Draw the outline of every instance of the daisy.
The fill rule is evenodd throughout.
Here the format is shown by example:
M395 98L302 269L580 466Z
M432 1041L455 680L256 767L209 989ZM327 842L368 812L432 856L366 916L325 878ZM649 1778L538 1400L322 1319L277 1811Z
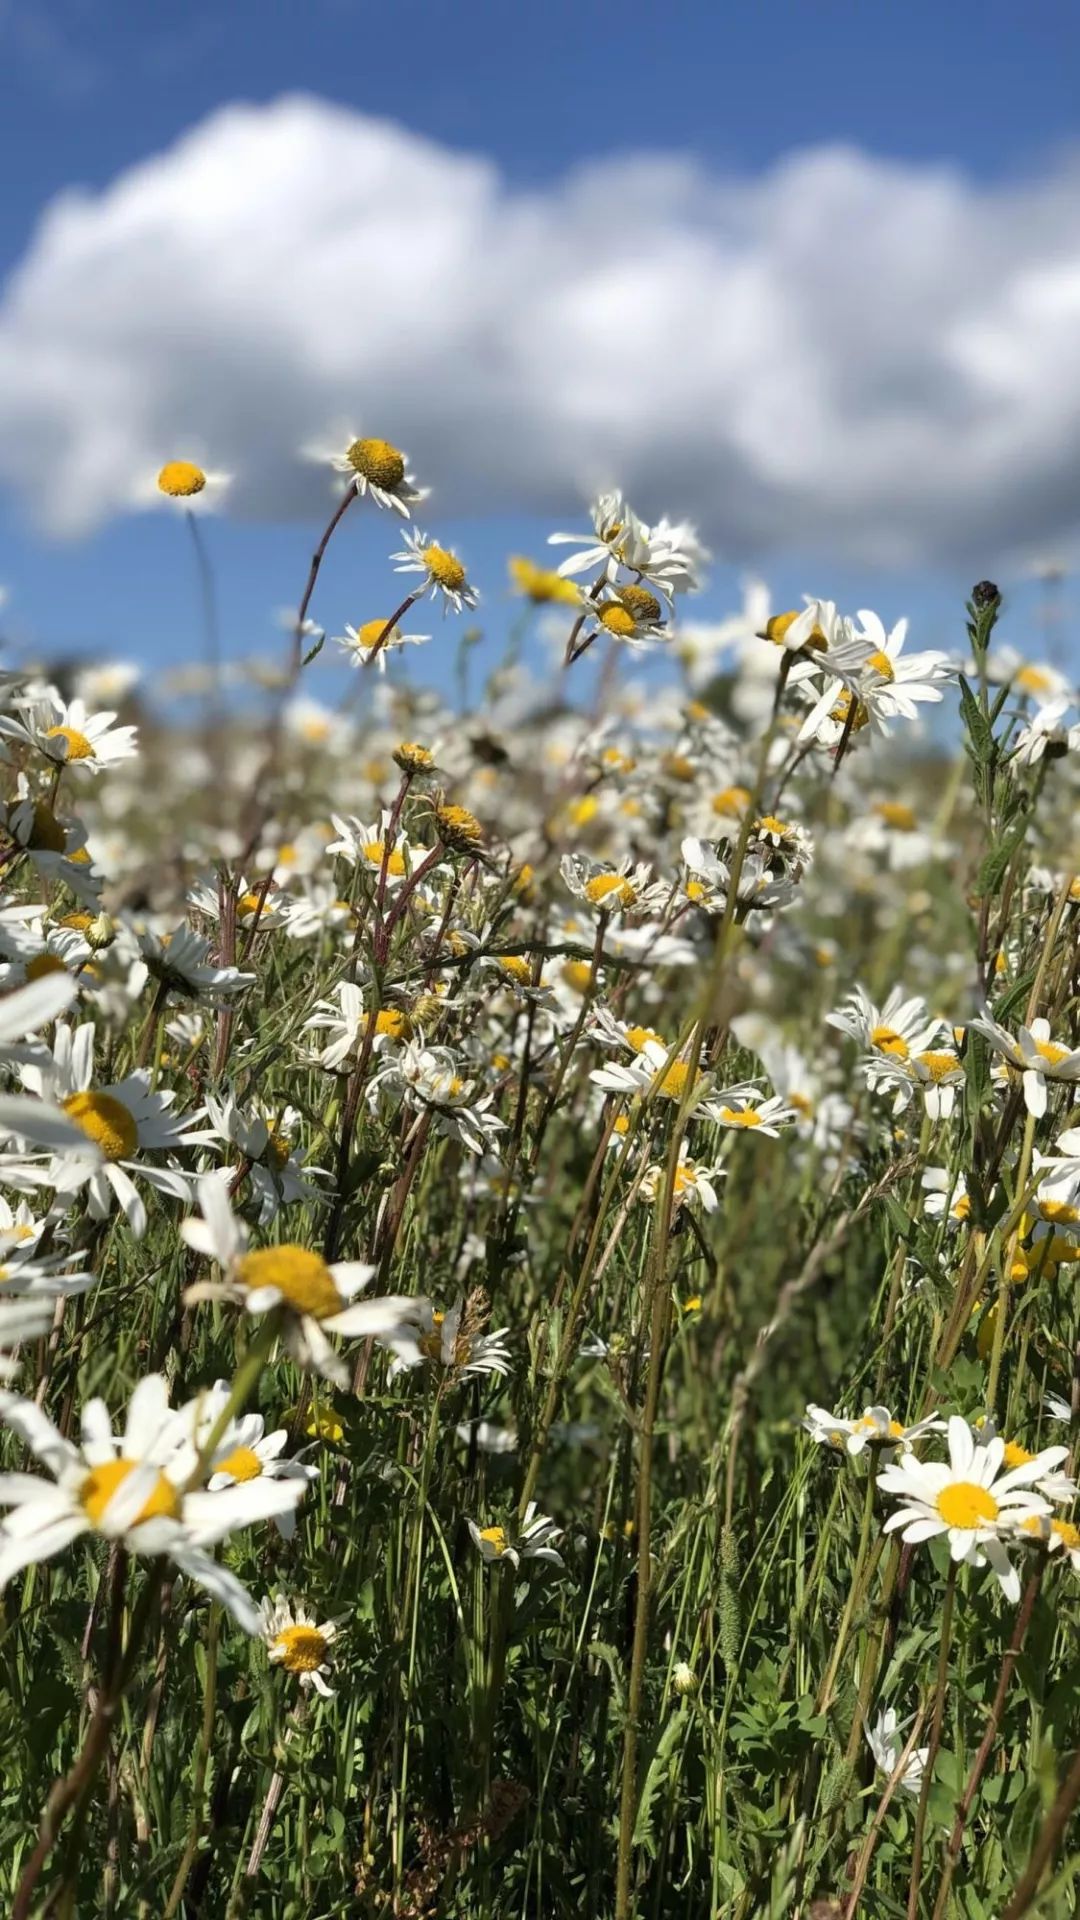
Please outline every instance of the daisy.
M320 463L328 461L335 471L345 476L361 497L370 494L377 506L392 509L408 519L411 507L426 496L426 490L417 489L413 476L407 472L407 456L388 441L378 438L356 436L350 433L342 446L340 441L334 446L314 446L303 449L306 457Z
M165 1378L152 1374L140 1381L132 1394L123 1436L115 1436L105 1402L93 1398L83 1409L79 1445L65 1438L34 1402L0 1391L0 1416L45 1467L53 1479L18 1472L0 1477L0 1503L12 1509L0 1526L0 1588L26 1566L51 1559L82 1534L95 1533L147 1558L164 1556L219 1600L249 1634L259 1632L259 1612L238 1580L206 1551L239 1528L294 1508L304 1493L304 1482L264 1479L215 1491L189 1485L200 1463L189 1433L189 1411L170 1412Z
M235 966L219 966L209 961L210 941L182 923L171 932L160 935L145 932L140 938L140 947L149 971L164 989L184 998L213 1001L244 990L256 980L256 974L242 971Z
M1043 1514L1029 1516L1020 1523L1021 1533L1042 1544L1049 1554L1062 1553L1068 1560L1073 1571L1080 1574L1080 1530L1075 1524L1057 1517Z
M319 1470L299 1457L288 1459L282 1457L290 1435L286 1426L267 1434L262 1414L252 1412L231 1420L217 1440L208 1464L207 1488L212 1492L234 1485L244 1485L259 1478L301 1481L305 1487L319 1477ZM231 1389L228 1381L220 1381L190 1403L193 1442L199 1454L212 1436L229 1401ZM290 1507L271 1516L282 1538L291 1539L295 1532L295 1509Z
M471 1298L446 1312L434 1308L429 1300L417 1302L419 1312L411 1324L403 1324L378 1340L395 1356L390 1370L391 1378L402 1370L410 1370L429 1361L462 1378L490 1374L501 1377L509 1373L510 1367L506 1328L483 1334Z
M735 888L736 904L745 914L754 909L761 910L788 905L795 896L799 870L774 861L764 849L748 848L744 855ZM723 911L730 891L732 875L731 850L727 845L717 845L689 835L681 843L682 858L690 877L685 884L688 897L697 880L705 882L706 892L694 902L705 910Z
M450 607L459 615L465 607L475 608L480 597L468 581L465 567L456 554L432 541L419 528L405 535L405 549L391 556L397 563L395 573L419 573L424 577L417 596L429 591L433 600L442 595L444 614Z
M582 601L581 590L559 572L541 567L525 556L515 555L508 559L508 569L512 590L531 601L534 605L565 604L580 608Z
M921 1096L927 1116L933 1121L950 1118L954 1110L957 1088L965 1083L964 1067L956 1051L939 1045L914 1053L906 1060L886 1059L880 1067L874 1066L876 1084L895 1088L894 1111L902 1111L916 1094Z
M328 856L347 859L354 868L379 880L385 890L395 890L403 885L429 854L430 848L412 843L404 834L394 830L393 815L385 809L378 821L366 824L354 816L331 815L337 837L331 840L326 849ZM393 840L388 843L392 829L394 833Z
M323 1698L333 1698L334 1692L323 1677L332 1670L330 1648L339 1630L340 1621L329 1620L317 1625L315 1617L297 1602L291 1602L279 1593L273 1600L265 1597L260 1607L260 1630L267 1647L269 1661L298 1676L301 1689L308 1692L313 1687Z
M402 1094L408 1105L426 1110L431 1116L436 1132L457 1140L470 1152L482 1155L492 1147L497 1136L505 1130L505 1123L490 1111L494 1095L489 1091L476 1095L476 1081L461 1074L453 1051L445 1046L426 1047L421 1040L409 1040L398 1057L372 1077L368 1089L369 1104L374 1105L383 1089Z
M943 685L956 679L956 669L946 654L932 650L901 659L908 623L903 619L887 634L877 614L864 609L858 615L863 627L828 648L824 667L831 676L799 732L800 742L815 737L822 722L829 720L838 695L844 690L857 702L857 712L883 733L889 733L887 722L893 717L916 718L919 704L941 702Z
M148 1152L172 1151L204 1141L208 1136L191 1124L202 1117L202 1108L182 1119L169 1113L177 1093L151 1090L147 1072L138 1069L120 1082L94 1087L94 1029L90 1022L74 1029L62 1023L57 1026L52 1052L43 1054L40 1062L19 1068L23 1085L42 1098L41 1124L25 1126L24 1137L51 1147L51 1114L56 1104L84 1137L73 1150L57 1144L46 1182L66 1197L85 1187L90 1218L107 1219L115 1200L121 1206L137 1239L145 1235L147 1213L131 1176L135 1174L158 1191L182 1200L188 1197L190 1177L176 1168L150 1165L141 1157Z
M867 1406L859 1419L848 1418L809 1403L802 1425L816 1443L844 1451L854 1459L867 1448L898 1448L905 1453L911 1451L914 1443L928 1432L944 1430L945 1422L934 1415L908 1426L893 1417L888 1408L880 1405Z
M673 1204L676 1210L687 1204L696 1203L708 1214L716 1213L720 1203L716 1183L726 1176L723 1167L699 1165L690 1159L686 1142L681 1141L674 1175ZM647 1167L641 1181L638 1197L652 1205L665 1187L668 1171L664 1164L655 1164Z
M397 1295L361 1301L354 1298L368 1286L377 1269L361 1261L327 1264L320 1255L291 1242L249 1251L247 1230L232 1212L222 1180L216 1175L203 1175L196 1186L202 1216L185 1219L179 1231L187 1244L223 1269L221 1283L199 1283L187 1291L187 1302L226 1298L256 1317L280 1309L283 1341L295 1363L341 1387L348 1386L349 1371L331 1346L326 1334L339 1333L349 1338L383 1336L421 1315L428 1303L420 1299Z
M828 653L837 642L849 638L850 626L838 612L836 603L805 594L803 610L790 610L762 620L755 636L793 654L808 650L814 653Z
M562 1538L562 1532L551 1519L538 1513L535 1502L530 1502L526 1508L520 1529L509 1533L502 1525L494 1525L480 1528L473 1519L468 1518L469 1533L485 1564L505 1563L518 1570L521 1560L539 1560L561 1567L565 1564L552 1543Z
M326 1169L302 1166L293 1153L293 1138L302 1119L297 1109L288 1105L274 1106L256 1096L248 1102L248 1111L240 1112L231 1088L221 1098L206 1094L206 1115L212 1130L226 1145L236 1148L248 1163L247 1173L257 1204L258 1223L265 1227L282 1206L321 1199L320 1190L306 1175L325 1175Z
M7 811L5 824L10 835L24 851L36 873L51 888L62 882L81 904L97 912L103 884L102 875L95 870L86 846L87 830L77 823L60 821L47 801L31 798L24 775L19 775L17 798Z
M389 651L413 644L424 644L430 640L430 635L404 633L398 625L387 626L389 616L369 620L354 628L346 623L343 636L334 636L334 643L342 648L350 664L357 667L366 667L375 657L379 673L385 673Z
M667 639L668 631L663 622L661 602L654 593L640 584L613 588L611 597L596 606L594 616L598 630L635 649L644 649L651 641Z
M967 1223L970 1217L971 1202L964 1173L959 1170L952 1172L944 1167L926 1167L921 1175L921 1185L926 1197L923 1204L925 1214L932 1219L945 1219L951 1227Z
M910 1716L907 1721L900 1724L894 1707L880 1709L874 1727L864 1722L867 1741L878 1771L889 1779L896 1771L905 1744L904 1735L913 1722L914 1716ZM928 1746L913 1749L906 1761L898 1783L901 1790L915 1794L920 1794L930 1750Z
M363 1043L370 1024L375 1026L370 1048L375 1055L401 1046L412 1036L413 1024L408 1014L400 1009L382 1008L372 1015L367 1011L362 989L352 981L340 981L334 986L332 999L318 1001L303 1030L327 1034L327 1043L316 1052L320 1065L336 1071L351 1057L355 1057Z
M782 1128L794 1125L798 1118L798 1110L779 1095L763 1098L760 1087L740 1084L717 1093L703 1104L701 1111L725 1130L751 1130L763 1137L778 1138Z
M1049 702L1038 710L1027 725L1015 737L1011 757L1022 766L1034 766L1040 762L1048 750L1075 751L1080 745L1080 724L1067 728L1061 725L1062 717L1073 704L1072 695L1065 695Z
M999 1437L980 1447L966 1420L954 1415L948 1421L949 1463L924 1462L909 1454L877 1475L878 1488L902 1502L885 1522L885 1532L903 1529L902 1539L912 1545L946 1534L952 1560L979 1566L990 1564L1006 1598L1015 1604L1020 1598L1020 1577L1008 1558L1005 1543L1025 1520L1050 1513L1049 1503L1032 1489L1045 1469L1045 1456L1039 1454L1025 1464L1002 1473L1006 1443Z
M1047 1108L1047 1082L1074 1083L1080 1079L1080 1051L1051 1040L1049 1022L1043 1018L1032 1019L1030 1026L1021 1026L1015 1038L991 1017L988 1009L969 1024L988 1041L992 1049L1003 1057L1009 1067L1020 1074L1027 1111L1036 1118L1043 1118Z
M651 582L670 600L675 593L695 589L698 583L694 567L703 549L693 550L689 528L675 528L663 521L653 530L638 518L620 491L601 494L590 509L594 536L560 531L547 537L550 545L569 545L577 549L559 565L559 575L572 576L602 568L607 581L616 581L621 567Z
M666 902L671 890L667 885L654 879L651 867L646 863L625 861L616 867L592 860L583 854L569 853L562 856L559 873L572 896L588 905L594 912L609 915L649 911Z
M826 1015L826 1024L850 1036L882 1061L907 1061L912 1054L929 1048L942 1032L943 1023L939 1018L929 1016L924 999L918 996L905 997L902 987L893 987L879 1009L861 985L857 985L840 1008ZM879 1076L876 1061L872 1059L863 1063L868 1085L873 1089Z
M135 757L138 751L135 726L113 726L115 712L90 713L82 700L74 699L69 704L52 695L47 700L19 703L21 718L0 714L0 736L40 753L48 761L59 766L69 765L91 773L98 773L108 766Z

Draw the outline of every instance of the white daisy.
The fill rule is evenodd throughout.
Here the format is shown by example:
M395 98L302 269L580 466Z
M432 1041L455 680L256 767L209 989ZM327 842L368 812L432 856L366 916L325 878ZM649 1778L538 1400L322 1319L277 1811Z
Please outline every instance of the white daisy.
M388 441L373 437L359 437L350 432L332 445L314 445L304 449L305 456L319 463L328 462L335 471L345 476L361 497L369 494L379 507L392 509L408 519L410 508L426 496L426 491L417 489L413 476L407 472L407 456Z
M1002 1473L1006 1443L998 1436L982 1447L966 1421L955 1415L948 1420L949 1463L920 1461L911 1453L878 1474L878 1488L902 1502L884 1523L887 1533L903 1528L902 1539L912 1545L946 1533L952 1560L982 1566L989 1562L1007 1598L1015 1604L1020 1599L1020 1577L1007 1557L1006 1544L1026 1518L1050 1513L1049 1502L1033 1488L1048 1467L1045 1454ZM1051 1449L1056 1461L1060 1450Z
M433 541L418 528L405 535L405 549L391 556L397 563L394 570L399 573L420 573L423 577L422 585L417 590L418 596L429 591L432 599L443 598L444 613L450 607L459 615L465 607L475 608L480 597L468 581L465 567L456 554Z
M299 1683L304 1692L313 1688L323 1697L332 1698L335 1690L329 1687L324 1676L332 1670L330 1650L341 1623L332 1619L318 1624L315 1617L303 1606L279 1593L273 1600L265 1598L260 1607L260 1629L268 1650L269 1661L300 1677Z

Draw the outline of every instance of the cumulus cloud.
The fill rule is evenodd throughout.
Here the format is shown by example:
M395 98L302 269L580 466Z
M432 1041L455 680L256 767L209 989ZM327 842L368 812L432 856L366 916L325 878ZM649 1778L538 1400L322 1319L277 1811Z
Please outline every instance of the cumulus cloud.
M338 427L385 435L405 447L438 512L515 507L565 519L594 487L621 482L645 516L692 515L723 556L740 559L796 547L886 564L1001 558L1065 538L1080 514L1080 160L1067 156L1035 182L978 188L956 172L884 162L840 145L804 150L755 179L722 177L689 158L648 154L587 166L538 191L511 186L487 160L450 151L397 126L300 96L263 107L229 106L97 195L69 192L53 203L0 300L0 475L55 532L81 533L131 504L166 456L199 455L236 475L235 511L270 520L317 511L326 480L305 467L296 449Z

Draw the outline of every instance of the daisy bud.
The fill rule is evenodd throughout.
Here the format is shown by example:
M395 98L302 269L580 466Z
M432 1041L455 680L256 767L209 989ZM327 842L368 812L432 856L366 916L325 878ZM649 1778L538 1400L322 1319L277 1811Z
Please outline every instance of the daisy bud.
M114 921L106 912L102 911L89 922L85 929L84 936L92 951L100 951L112 945L116 937L116 929Z
M697 1678L689 1664L684 1661L679 1661L674 1668L672 1683L676 1693L684 1697L696 1691L698 1684Z

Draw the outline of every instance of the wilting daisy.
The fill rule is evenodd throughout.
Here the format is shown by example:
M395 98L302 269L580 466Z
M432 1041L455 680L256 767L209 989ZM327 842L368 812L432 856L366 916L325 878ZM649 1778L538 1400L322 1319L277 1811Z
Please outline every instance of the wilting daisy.
M903 1528L902 1539L912 1545L946 1533L952 1560L980 1566L990 1563L1006 1597L1015 1604L1020 1596L1020 1579L1008 1556L1005 1545L1027 1518L1051 1513L1048 1501L1033 1489L1049 1465L1043 1453L1003 1473L1005 1442L998 1436L982 1447L966 1421L955 1415L948 1420L949 1463L920 1461L911 1453L879 1473L877 1485L902 1503L884 1523L887 1533ZM1060 1451L1052 1448L1055 1462Z
M399 573L419 573L424 577L417 594L429 592L433 600L442 596L445 611L449 608L460 614L465 607L474 608L480 597L468 581L465 567L456 554L433 541L418 529L405 535L405 549L391 556L398 563L394 570Z
M98 774L108 766L131 758L137 754L136 729L132 726L114 726L116 715L112 712L91 713L80 698L67 703L56 697L19 704L19 717L0 715L0 736L40 754L53 764Z
M468 1519L469 1532L485 1564L505 1563L517 1570L522 1560L539 1560L561 1567L564 1562L552 1543L562 1538L562 1532L549 1517L539 1514L535 1502L530 1502L526 1508L520 1529L508 1529L499 1524L480 1528L472 1518Z
M237 1529L295 1508L305 1489L302 1481L264 1478L214 1491L189 1485L198 1465L188 1410L170 1411L166 1381L157 1374L143 1378L132 1394L123 1436L115 1436L105 1402L94 1398L83 1408L80 1445L66 1439L33 1401L0 1392L0 1415L54 1478L16 1472L0 1477L0 1503L12 1509L0 1525L0 1587L27 1565L51 1559L81 1534L92 1532L122 1543L134 1554L167 1558L220 1601L249 1633L259 1632L260 1614L241 1584L206 1551Z
M908 1426L893 1417L888 1408L880 1405L868 1406L857 1420L845 1417L813 1404L809 1404L802 1425L816 1443L845 1451L854 1459L867 1448L895 1448L908 1452L915 1442L929 1432L944 1430L945 1422L933 1415Z
M216 1263L224 1273L221 1283L198 1283L187 1291L188 1302L226 1298L257 1317L280 1309L283 1341L295 1363L344 1388L348 1383L348 1370L325 1336L336 1333L351 1338L386 1336L422 1315L428 1302L408 1296L389 1296L360 1301L355 1297L369 1285L377 1269L363 1262L327 1263L319 1254L291 1242L248 1251L248 1231L232 1211L221 1179L214 1174L200 1177L197 1188L201 1217L188 1217L179 1229L187 1244Z
M412 1324L403 1324L379 1341L395 1355L391 1374L417 1367L428 1361L462 1377L485 1374L506 1375L510 1369L510 1359L506 1344L507 1328L484 1334L482 1327L486 1311L474 1295L446 1312L435 1309L429 1300L417 1302L418 1312Z
M305 1692L313 1688L324 1698L333 1698L334 1691L326 1682L325 1676L332 1671L330 1648L338 1633L340 1622L332 1619L318 1624L315 1617L304 1606L278 1593L273 1600L265 1598L260 1607L260 1630L267 1647L269 1661L298 1676L301 1687Z
M598 630L634 649L646 648L650 642L668 638L668 629L664 626L662 603L648 588L637 584L612 588L611 597L596 604L593 615Z
M423 490L417 489L413 476L407 472L407 456L385 439L349 434L332 446L314 445L304 449L306 457L320 463L328 462L335 471L345 476L361 497L369 494L378 506L392 509L408 519L411 507L426 496Z
M1050 1039L1050 1023L1044 1018L1033 1019L1029 1026L1021 1026L1015 1038L986 1011L969 1023L1021 1078L1027 1112L1040 1119L1047 1110L1047 1083L1074 1083L1080 1079L1080 1051Z
M615 868L590 859L583 854L569 853L563 855L560 865L561 876L570 893L590 907L593 912L609 915L650 911L667 901L671 892L670 885L655 880L648 863L625 861Z
M887 1778L891 1778L898 1766L905 1744L904 1736L913 1723L914 1716L899 1724L895 1707L881 1709L873 1726L864 1721L867 1741L879 1772ZM929 1746L913 1748L906 1761L898 1783L901 1790L915 1794L920 1794L929 1753Z
M388 1091L403 1096L407 1105L427 1111L436 1131L460 1142L469 1152L483 1155L505 1129L505 1123L490 1110L494 1097L490 1090L478 1094L476 1080L461 1073L459 1062L451 1049L444 1046L426 1047L421 1040L410 1040L398 1055L371 1078L366 1094L373 1107L381 1093Z

